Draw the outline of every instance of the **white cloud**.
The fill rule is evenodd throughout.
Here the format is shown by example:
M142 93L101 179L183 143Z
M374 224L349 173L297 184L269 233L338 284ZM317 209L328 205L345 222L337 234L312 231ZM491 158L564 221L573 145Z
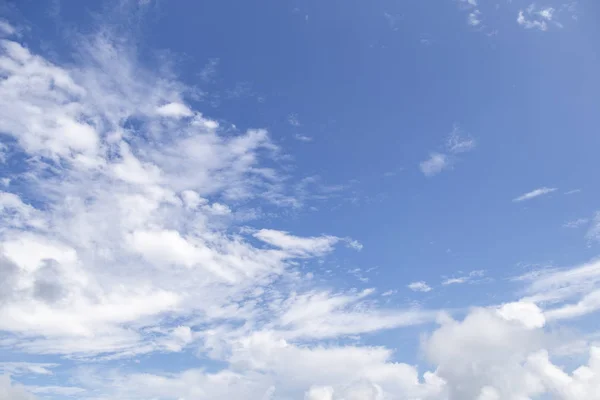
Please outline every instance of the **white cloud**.
M470 10L467 18L467 22L470 26L475 27L480 26L482 22L481 19L481 15L482 15L481 11L477 7L479 3L475 0L458 0L464 9Z
M587 241L600 242L600 212L596 212L587 231L586 236Z
M505 398L518 399L535 398L548 394L559 400L572 400L594 396L600 383L596 360L598 351L592 347L590 361L569 376L549 360L552 342L544 328L544 316L536 305L521 302L506 304L498 308L474 308L461 320L455 320L447 316L441 318L439 327L422 340L422 352L435 371L420 374L414 366L392 361L392 351L382 347L294 345L271 331L255 332L233 339L231 350L224 356L230 368L210 373L196 369L173 373L124 373L93 371L94 379L83 379L93 393L104 393L106 398L121 400L139 400L149 398L190 398L200 400L233 398L242 399L268 399L301 398L312 400L358 400L409 399L440 400L459 398L484 400Z
M444 286L456 284L461 284L469 282L473 282L475 279L483 277L485 273L483 270L474 270L476 271L471 271L469 274L462 276L450 278L445 279L442 283Z
M39 363L17 362L0 362L0 370L3 374L7 374L12 376L24 374L51 375L53 374L52 369L58 366L58 364L52 363Z
M446 140L445 145L445 153L437 152L430 153L430 158L420 163L420 169L425 176L433 176L452 166L453 160L457 158L456 156L473 150L476 146L476 141L472 138L464 135L459 126L455 125L452 131Z
M574 190L570 190L564 193L565 195L569 195L579 193L581 192L581 189L572 189Z
M562 27L561 23L556 22L554 18L556 9L549 7L538 10L535 4L531 4L525 11L520 10L517 17L517 23L527 29L537 29L543 31L547 30L550 22L556 26Z
M428 360L437 366L435 374L445 382L446 397L441 396L437 398L483 399L487 398L530 398L543 392L543 388L536 376L527 370L525 363L529 355L543 347L544 342L542 329L531 329L523 325L520 318L513 320L504 318L497 309L474 309L461 322L450 319L443 320L440 327L424 342L424 350ZM533 313L537 316L538 312Z
M27 386L27 389L31 391L32 393L45 395L47 394L51 395L66 396L74 396L78 395L80 397L86 393L86 390L80 387L66 386Z
M468 24L475 27L480 25L481 23L481 12L478 10L476 10L468 14Z
M3 41L0 68L5 79L0 82L1 130L16 139L21 149L36 162L27 164L27 185L44 205L42 210L26 203L15 193L0 193L0 217L4 225L0 232L0 274L4 282L13 283L0 291L0 329L19 336L18 347L26 352L113 356L137 354L170 347L172 352L186 342L168 327L168 315L174 313L201 318L235 316L240 310L234 306L249 290L268 285L294 267L291 260L331 252L335 243L342 241L358 249L359 243L327 236L306 239L291 235L269 236L274 244L286 245L285 250L255 248L244 238L230 234L225 218L234 213L227 203L266 195L283 197L278 172L259 166L260 160L277 151L265 130L220 134L219 124L190 109L182 99L186 90L181 84L147 70L137 64L131 52L105 36L78 38L81 65L64 69L32 53L17 42ZM158 336L150 343L142 331L152 326ZM253 318L253 309L248 305L244 318ZM134 117L139 127L123 125ZM205 199L211 196L219 196L219 203ZM146 134L153 136L152 142L144 139ZM35 91L27 82L36 81ZM48 168L53 174L46 179Z
M513 202L520 202L531 199L551 193L557 190L557 188L553 188L543 187L542 188L538 188L517 197L513 199Z
M465 153L473 150L476 146L476 141L472 138L464 134L458 125L455 125L446 142L446 147L448 151L453 154ZM478 12L475 14L479 14Z
M377 400L389 395L401 398L429 398L440 391L440 382L427 372L421 380L415 367L406 364L393 362L391 351L382 347L328 346L297 346L280 339L269 332L257 332L234 342L228 361L232 369L210 374L200 370L190 370L170 375L132 374L122 376L117 380L110 378L101 379L96 384L113 399L175 398L191 398L200 400L233 398L240 399L260 399L269 396L280 398L354 400Z
M459 277L457 278L449 278L443 281L442 284L443 285L461 284L467 282L468 278L469 277Z
M0 19L0 32L6 35L12 35L16 33L16 30L11 24L4 20Z
M192 110L184 104L180 103L172 102L158 107L156 111L158 115L166 117L179 118L192 116L193 114Z
M25 389L22 385L13 384L8 376L0 376L0 400L34 400L37 398Z
M171 331L170 336L163 342L163 346L170 351L178 352L182 351L184 347L192 342L194 338L193 332L189 326L178 326Z
M523 324L527 328L531 329L544 327L546 318L538 306L532 303L522 302L513 302L502 306L497 310L500 316L508 321L517 321Z
M578 228L589 223L589 219L585 218L579 218L574 220L568 221L564 224L563 223L563 227L568 228Z
M597 311L600 307L600 292L597 288L600 283L600 261L596 260L582 265L564 269L547 269L533 272L517 278L517 280L527 282L524 301L553 307L545 311L546 318L554 320L578 317ZM577 301L572 302L573 298Z
M297 135L294 135L294 138L299 141L306 142L310 142L314 139L312 137L304 135L299 134L295 134Z
M345 238L344 241L346 241L346 244L348 248L358 251L361 251L363 248L363 244L356 240L351 239L349 238Z
M600 310L600 290L595 290L583 296L577 303L563 305L557 308L546 311L547 318L551 320L575 318Z
M301 126L301 124L299 118L297 114L293 113L293 114L288 115L287 122L292 126L297 127Z
M416 281L418 282L413 282L408 285L407 287L413 291L418 292L428 292L432 290L432 289L426 282L422 281Z
M517 19L517 23L527 29L530 29L535 28L544 31L548 30L547 29L547 25L546 21L532 20L527 19L525 16L523 10L519 11Z
M370 400L415 398L427 400L440 400L452 398L478 399L531 398L547 394L563 400L574 400L593 393L600 381L595 371L596 361L581 367L566 380L560 376L568 376L549 361L547 347L552 342L543 328L544 322L540 309L528 303L510 303L498 308L477 308L470 311L461 322L447 317L441 319L439 328L423 339L422 350L428 362L432 363L436 372L425 372L421 379L415 367L406 364L391 362L391 351L378 347L346 347L297 346L279 338L271 332L256 332L235 341L228 360L233 370L209 373L197 370L190 370L175 374L155 375L147 374L131 374L122 376L118 379L105 377L97 381L97 387L109 387L112 399L140 399L154 397L209 399L240 398L301 398L313 400ZM592 361L597 351L592 348Z
M305 395L304 400L333 400L333 396L334 392L333 388L329 386L318 386L314 387L311 387Z
M542 18L549 21L552 20L555 11L553 7L549 7L538 11L538 15Z
M340 241L340 238L332 236L325 236L304 238L292 235L287 232L268 229L262 229L254 234L255 237L273 246L280 248L284 251L299 256L318 256L323 255L332 251L334 245Z
M598 398L598 393L600 393L600 349L596 347L591 347L590 351L589 364L580 367L573 371L572 375L567 374L559 367L551 363L548 352L543 350L531 355L528 359L528 367L537 375L548 392L556 398L565 400L592 399Z
M200 78L203 82L208 83L213 82L215 77L217 74L217 69L220 62L219 58L210 58L199 74Z
M429 159L426 160L420 163L420 168L423 174L428 177L433 176L439 173L450 166L449 161L446 155L439 153L431 153Z
M397 310L387 310L370 305L365 300L375 292L371 288L357 293L335 294L329 292L315 291L299 294L294 293L280 305L281 314L272 326L281 330L281 335L288 339L295 338L323 338L353 335L404 326L417 325L434 320L435 312L417 309Z

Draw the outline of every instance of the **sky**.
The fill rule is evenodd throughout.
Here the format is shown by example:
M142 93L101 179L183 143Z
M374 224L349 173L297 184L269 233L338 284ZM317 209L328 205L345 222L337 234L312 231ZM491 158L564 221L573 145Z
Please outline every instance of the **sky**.
M600 188L597 180L600 118L600 3L594 0L436 0L432 1L380 0L197 1L187 0L0 0L0 400L546 400L600 399Z

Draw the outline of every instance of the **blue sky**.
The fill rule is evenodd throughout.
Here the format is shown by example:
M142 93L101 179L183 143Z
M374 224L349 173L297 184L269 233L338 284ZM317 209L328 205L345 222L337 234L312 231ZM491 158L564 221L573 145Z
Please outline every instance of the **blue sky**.
M600 307L600 192L596 182L600 89L599 4L593 1L466 0L406 1L186 1L142 0L56 1L7 1L0 4L0 281L0 395L0 399L213 399L314 400L595 399L600 390L600 345L596 314Z

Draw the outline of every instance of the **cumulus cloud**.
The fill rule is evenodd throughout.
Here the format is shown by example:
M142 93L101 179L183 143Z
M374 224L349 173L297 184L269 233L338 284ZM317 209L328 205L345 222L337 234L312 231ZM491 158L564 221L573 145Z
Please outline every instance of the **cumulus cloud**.
M543 388L536 376L529 372L525 365L528 356L543 347L543 332L538 329L532 329L522 324L522 319L530 313L538 319L540 311L530 306L519 318L505 318L501 309L474 309L461 322L450 319L443 320L440 327L424 342L424 350L427 358L437 366L435 374L445 382L444 388L447 398L473 399L492 398L528 398L543 392ZM522 307L505 305L503 309L512 308L518 309Z
M13 384L9 376L0 376L0 400L36 400L36 398L33 394L29 392L22 386L17 384Z
M175 374L128 374L115 378L109 374L99 374L92 388L107 387L109 382L111 399L142 399L150 397L208 399L245 398L301 398L313 400L363 400L406 399L441 400L458 398L472 399L535 398L546 395L561 400L592 398L600 383L597 364L598 350L592 347L590 361L569 374L552 362L549 356L553 341L545 328L543 312L533 304L524 301L491 308L474 308L462 319L458 320L445 316L440 318L438 327L421 341L421 349L426 359L434 369L420 374L414 366L392 361L392 351L382 347L295 345L280 337L273 331L255 332L232 341L231 351L226 358L232 369L211 373L200 370L190 370Z

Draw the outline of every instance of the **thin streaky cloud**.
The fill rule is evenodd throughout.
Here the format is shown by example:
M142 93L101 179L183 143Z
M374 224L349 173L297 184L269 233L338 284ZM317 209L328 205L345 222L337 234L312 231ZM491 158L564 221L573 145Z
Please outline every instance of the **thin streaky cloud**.
M567 223L563 224L563 227L568 228L578 228L588 223L589 221L589 219L585 218L581 218L573 220L566 222Z
M471 282L475 279L477 278L481 278L485 275L485 271L481 270L475 270L466 275L457 277L449 278L443 281L441 285L446 286L456 284L461 284Z
M553 188L543 187L542 188L538 188L529 192L526 193L513 199L513 202L520 202L532 199L541 196L551 193L557 190L557 188Z
M294 138L299 141L305 142L309 142L313 141L313 139L312 137L300 134L296 134L295 136L294 134Z

